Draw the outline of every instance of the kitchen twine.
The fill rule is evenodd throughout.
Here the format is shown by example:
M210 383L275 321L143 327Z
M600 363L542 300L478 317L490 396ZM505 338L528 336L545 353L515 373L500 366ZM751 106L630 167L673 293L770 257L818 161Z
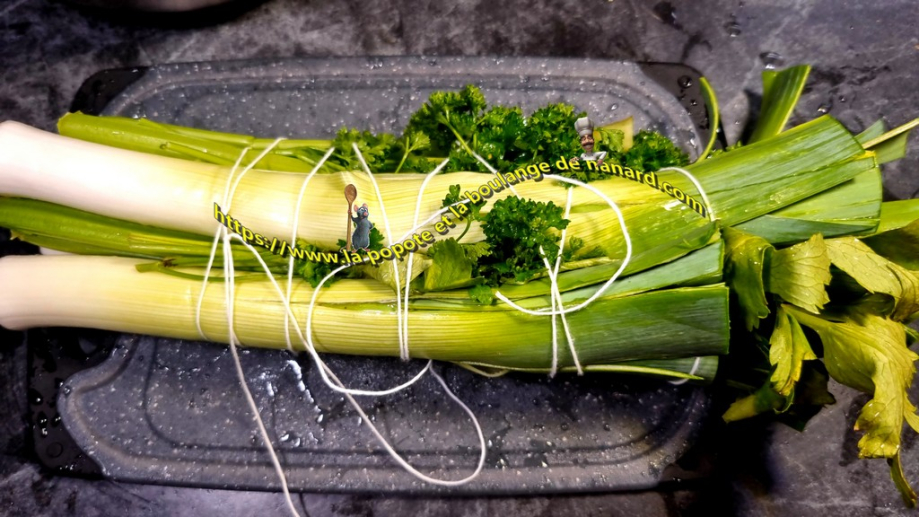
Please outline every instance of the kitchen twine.
M482 470L487 450L483 432L474 413L449 388L441 376L431 368L433 362L429 359L424 368L406 383L387 390L373 391L345 388L341 381L319 356L312 340L312 317L319 292L326 281L350 265L341 266L324 277L314 290L308 309L306 334L302 332L290 307L294 262L294 257L290 255L286 294L280 288L260 254L238 234L231 233L221 224L215 234L207 267L196 307L196 326L202 338L208 339L200 323L201 309L210 271L213 266L218 242L222 241L224 254L225 299L229 339L237 375L278 477L290 512L299 517L290 495L286 478L246 381L236 347L238 341L234 328L233 296L235 292L235 278L231 241L237 240L256 257L285 306L285 339L288 350L294 351L290 336L289 322L293 319L298 337L317 364L323 381L332 390L344 394L381 444L399 465L418 479L443 486L458 486L473 480ZM411 386L427 372L432 374L450 398L460 406L471 418L480 442L480 457L475 471L465 478L453 481L432 478L419 472L399 455L382 435L352 395L380 396L395 393ZM565 315L588 306L612 285L629 263L632 253L631 240L619 207L600 191L579 181L558 176L547 176L554 180L587 188L607 202L616 213L626 241L626 258L611 278L589 299L574 307L565 309L557 282L567 229L562 231L560 247L553 268L541 246L539 251L546 267L550 283L551 309L531 311L515 304L498 291L495 296L516 310L536 316L552 315L552 363L549 376L555 376L558 367L557 316L561 318L570 352L579 376L583 371ZM397 317L400 357L404 360L410 360L408 340L409 288L414 253L408 255L404 304L401 298L401 285L396 261L392 263L396 287ZM283 139L279 137L233 179L249 147L243 150L231 169L224 192L223 203L228 214L237 187L245 174ZM406 239L451 208L441 208L419 226L418 221L423 194L430 180L448 163L446 159L424 179L417 199L412 229L399 239L390 239L390 245ZM330 148L305 179L299 191L293 219L291 242L295 245L303 196L310 181L335 150ZM351 144L376 193L387 234L392 234L381 193L375 180L356 144ZM697 180L686 169L669 167L661 170L674 170L687 176L698 189L708 207L711 220L715 218L706 194ZM572 189L568 189L564 218L569 217L572 199ZM500 174L479 155L472 153L492 174ZM701 361L697 356L690 373L694 375ZM686 378L672 382L676 385L686 382ZM517 196L516 188L508 184L509 189ZM468 203L467 199L450 206Z

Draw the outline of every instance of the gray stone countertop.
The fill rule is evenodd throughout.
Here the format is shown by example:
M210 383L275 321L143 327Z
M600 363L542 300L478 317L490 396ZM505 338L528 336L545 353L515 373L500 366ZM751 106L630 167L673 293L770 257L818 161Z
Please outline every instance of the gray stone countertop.
M437 1L275 0L235 3L227 8L191 15L127 15L88 10L49 0L1 0L0 5L0 120L12 119L50 130L68 107L80 83L98 69L178 62L288 56L452 55L559 56L686 63L702 71L718 91L728 140L736 140L757 108L763 67L811 63L814 69L795 116L798 122L828 111L853 130L860 130L881 117L892 127L919 116L919 10L914 0L862 2L843 0L767 0L664 2L638 0L530 2L522 0L441 2ZM299 494L300 512L313 516L606 515L641 516L686 515L801 515L824 516L909 515L891 483L885 462L858 460L854 420L867 398L837 384L830 385L839 402L819 414L802 434L783 426L742 425L726 429L715 426L687 461L705 464L706 477L639 493L500 498L412 498L381 495ZM17 334L0 333L0 515L159 516L285 515L283 497L273 493L209 490L140 485L50 476L37 466L26 441L25 348ZM919 188L919 141L913 137L908 158L885 167L885 193L890 200L915 197ZM904 466L910 479L919 482L919 452L913 432L904 432Z

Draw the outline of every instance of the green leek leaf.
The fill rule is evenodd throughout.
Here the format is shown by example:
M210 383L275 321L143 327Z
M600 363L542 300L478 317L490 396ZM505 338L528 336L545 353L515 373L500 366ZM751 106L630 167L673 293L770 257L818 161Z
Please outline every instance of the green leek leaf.
M769 71L763 72L763 94L762 109L753 133L750 138L748 143L756 142L776 135L782 132L800 96L811 67L807 65L799 65L779 72Z
M704 77L700 77L700 86L702 93L708 112L708 117L709 137L705 147L698 157L697 162L706 159L711 151L717 138L717 134L720 129L720 112L716 95L714 90L710 84Z
M855 137L858 142L864 145L866 143L884 134L886 130L886 126L882 119L877 121Z

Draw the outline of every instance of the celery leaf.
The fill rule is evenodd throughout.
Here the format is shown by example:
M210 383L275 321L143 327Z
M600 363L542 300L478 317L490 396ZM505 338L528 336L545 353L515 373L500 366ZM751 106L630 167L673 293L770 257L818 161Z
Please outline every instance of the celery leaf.
M786 305L786 309L803 324L814 330L820 337L824 347L824 360L828 371L834 380L874 396L863 408L856 422L855 429L866 432L858 442L860 458L893 458L899 452L901 431L904 420L919 433L919 416L915 414L916 408L909 400L907 394L916 370L914 364L919 356L907 348L905 328L902 324L885 317L873 314L861 314L854 318L840 318L841 321L833 322Z
M772 247L765 239L730 228L725 228L723 234L726 245L725 276L732 290L737 294L744 317L748 331L758 327L760 319L764 318L770 314L765 295L763 279L763 272L767 251L771 251Z
M890 468L890 475L895 485L900 492L905 505L911 508L915 508L917 503L917 495L910 485L903 472L900 454L899 451L896 456L887 460Z
M424 278L424 290L429 291L438 291L473 285L473 262L468 258L461 245L452 237L434 242L428 254L432 261L430 268L426 272Z
M863 239L864 243L868 245L874 252L909 270L919 270L919 219L905 226L874 235Z
M772 254L768 273L767 290L780 296L785 300L816 314L829 300L825 286L831 282L830 261L825 243L820 234L815 234L809 240L779 251Z
M727 423L753 417L759 414L770 411L774 411L778 412L785 408L787 409L789 399L775 392L772 388L770 383L766 382L764 385L751 394L740 398L733 402L726 412L722 415L722 419Z
M919 278L913 273L877 254L869 247L853 236L827 240L826 246L830 259L835 266L849 275L869 292L890 295L896 302L891 318L897 321L904 321L912 314L919 311Z
M776 392L785 396L790 395L801 376L803 361L817 359L807 340L798 321L780 306L777 311L775 328L770 339L770 348L769 353L770 361L775 367L771 379L772 385Z

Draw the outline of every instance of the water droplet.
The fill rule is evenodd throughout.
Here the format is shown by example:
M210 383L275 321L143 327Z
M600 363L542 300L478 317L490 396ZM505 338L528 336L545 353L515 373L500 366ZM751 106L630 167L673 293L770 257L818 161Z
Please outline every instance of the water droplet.
M684 75L679 78L677 82L678 82L678 85L682 88L689 88L693 83L692 78Z
M673 5L669 2L664 1L659 3L654 6L653 11L656 17L663 22L674 27L678 27L676 20L676 11Z
M764 65L766 69L771 70L783 65L784 61L782 56L776 52L768 51L760 54L760 58Z
M33 389L29 389L29 395L28 397L31 404L35 405L39 405L43 402L43 398L39 392Z
M828 101L823 103L817 108L817 112L821 114L825 114L831 111L833 105L832 101Z
M741 28L739 24L736 19L737 18L732 17L730 22L726 23L724 27L730 37L736 37L742 34Z
M614 110L618 109L619 105L615 103L611 105L610 105L609 109L610 111L614 111Z

